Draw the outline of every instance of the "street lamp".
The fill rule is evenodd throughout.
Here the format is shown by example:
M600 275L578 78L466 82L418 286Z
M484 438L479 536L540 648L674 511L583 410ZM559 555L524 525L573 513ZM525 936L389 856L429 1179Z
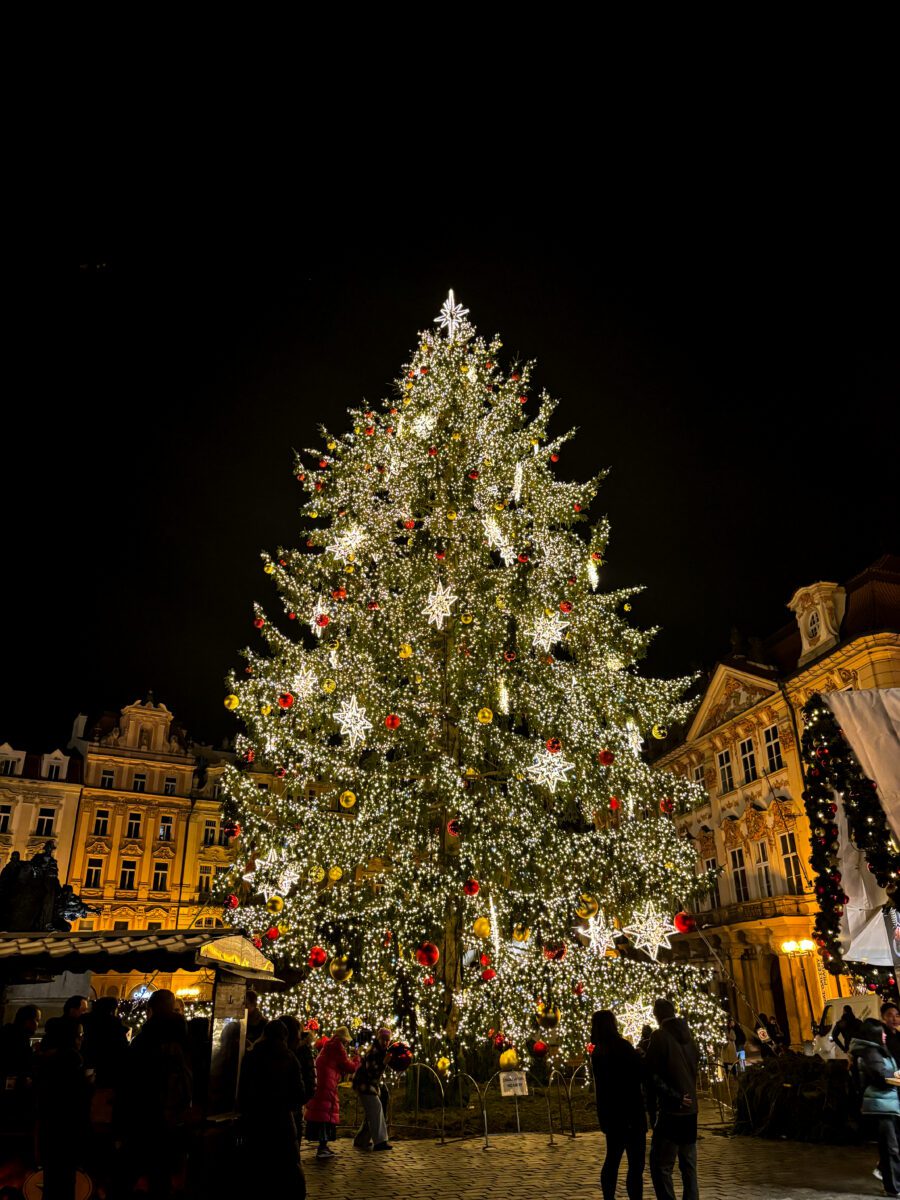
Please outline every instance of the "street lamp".
M790 959L803 959L814 953L816 949L815 942L808 938L798 940L792 939L781 942L781 952ZM804 984L811 1020L811 1028L814 1037L816 1028L816 1015L813 1005L806 972L802 964L800 969Z

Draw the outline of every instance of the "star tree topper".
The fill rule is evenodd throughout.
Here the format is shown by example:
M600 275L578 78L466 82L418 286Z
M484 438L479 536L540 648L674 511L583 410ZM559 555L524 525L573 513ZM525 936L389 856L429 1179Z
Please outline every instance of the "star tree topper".
M341 726L341 733L349 737L351 748L355 747L364 737L367 731L373 726L366 716L366 710L358 705L358 698L354 695L349 701L344 701L337 711L336 718Z
M429 594L424 611L429 616L429 623L434 623L438 631L442 629L444 620L451 615L451 610L458 597L454 594L449 583L445 588L442 582L438 581L436 591Z
M446 328L448 340L453 340L459 326L462 322L464 317L469 313L468 309L455 302L453 289L450 289L447 300L445 301L435 322L442 329Z
M661 947L670 948L669 935L677 932L674 926L665 915L657 911L651 901L647 901L641 910L635 913L631 925L625 926L623 931L631 938L636 949L644 949L655 962Z

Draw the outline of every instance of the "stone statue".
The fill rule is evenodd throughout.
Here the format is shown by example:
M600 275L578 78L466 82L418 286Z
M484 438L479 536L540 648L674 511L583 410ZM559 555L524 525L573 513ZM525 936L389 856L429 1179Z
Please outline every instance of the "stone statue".
M55 844L49 840L28 862L22 862L18 852L13 852L7 865L0 874L0 931L19 932L69 931L72 920L89 912L68 884L65 888L60 886L57 861L54 856Z

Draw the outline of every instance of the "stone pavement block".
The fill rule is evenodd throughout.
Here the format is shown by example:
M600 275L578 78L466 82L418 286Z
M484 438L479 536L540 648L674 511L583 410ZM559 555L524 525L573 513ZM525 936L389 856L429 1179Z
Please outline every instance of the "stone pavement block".
M331 1200L434 1200L436 1196L455 1195L464 1200L559 1200L567 1196L599 1196L599 1172L604 1152L604 1139L600 1133L588 1133L574 1139L557 1136L553 1147L544 1134L506 1134L492 1137L490 1149L484 1152L481 1141L453 1142L443 1146L433 1141L396 1141L393 1153L379 1154L355 1151L348 1140L339 1140L336 1158L323 1162L314 1159L314 1147L302 1154L311 1200L327 1196ZM884 1194L871 1172L878 1156L874 1147L835 1147L717 1136L705 1130L698 1147L701 1198L707 1200L838 1200ZM645 1197L653 1200L648 1171L645 1175ZM618 1195L625 1196L623 1162Z

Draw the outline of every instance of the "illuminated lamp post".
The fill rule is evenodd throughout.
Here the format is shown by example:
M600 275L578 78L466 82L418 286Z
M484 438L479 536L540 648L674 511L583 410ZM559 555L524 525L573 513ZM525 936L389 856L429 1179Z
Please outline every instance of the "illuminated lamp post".
M792 939L782 942L780 948L782 953L791 960L797 959L802 960L811 956L816 950L815 944L809 937L797 940ZM804 964L800 963L800 972L802 976L811 1020L811 1034L815 1038L816 1024L816 1013L814 1009L807 976ZM791 968L791 975L793 981L793 972Z

